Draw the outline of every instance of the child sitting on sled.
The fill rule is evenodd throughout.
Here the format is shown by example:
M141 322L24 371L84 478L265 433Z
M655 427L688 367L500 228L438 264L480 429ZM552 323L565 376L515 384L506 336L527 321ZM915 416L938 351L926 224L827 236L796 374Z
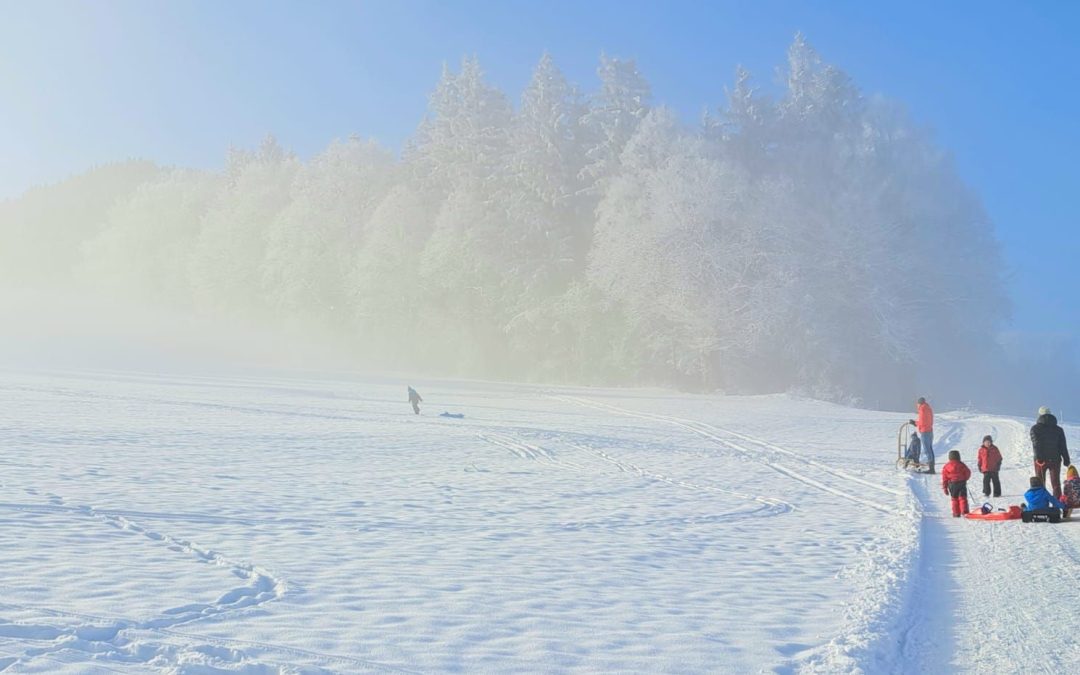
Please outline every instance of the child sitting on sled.
M1029 479L1030 489L1024 493L1025 503L1021 505L1024 511L1042 515L1047 515L1057 519L1061 512L1066 506L1045 489L1042 478L1034 476Z
M967 481L971 476L970 470L961 460L959 451L951 450L948 455L949 460L941 471L943 492L951 497L952 517L958 517L969 512L967 489Z
M912 432L905 454L905 467L917 466L920 462L921 448L921 441L917 432Z
M1066 518L1070 516L1073 509L1080 508L1080 473L1075 466L1070 465L1067 470L1066 475L1066 479L1062 486L1062 496L1061 501L1066 507L1063 514Z

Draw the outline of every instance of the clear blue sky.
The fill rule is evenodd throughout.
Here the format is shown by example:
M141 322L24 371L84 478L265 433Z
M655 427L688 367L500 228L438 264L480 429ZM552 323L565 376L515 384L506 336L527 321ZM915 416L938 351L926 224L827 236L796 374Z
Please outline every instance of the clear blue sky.
M33 184L54 181L98 163L132 156L197 167L220 166L228 145L253 145L268 131L305 157L335 138L357 133L396 149L417 125L443 62L456 64L464 54L477 54L491 81L516 99L539 55L547 49L572 80L591 90L599 52L636 59L653 86L656 100L676 108L688 122L721 102L737 63L748 67L761 85L772 86L794 32L802 30L826 59L850 73L863 90L901 100L954 156L960 172L983 197L1005 251L1017 331L1080 334L1080 274L1073 269L1080 250L1076 208L1069 207L1080 178L1074 164L1080 147L1080 39L1076 39L1080 2L966 1L962 2L774 1L719 2L549 1L384 0L379 2L109 1L0 0L0 198L14 196ZM955 260L960 269L983 261Z

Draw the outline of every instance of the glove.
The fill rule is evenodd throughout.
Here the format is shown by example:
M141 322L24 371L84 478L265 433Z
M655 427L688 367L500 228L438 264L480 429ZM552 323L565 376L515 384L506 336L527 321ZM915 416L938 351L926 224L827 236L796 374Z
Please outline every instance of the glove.
M908 423L911 425L915 426L916 425L916 421L913 419L909 419Z

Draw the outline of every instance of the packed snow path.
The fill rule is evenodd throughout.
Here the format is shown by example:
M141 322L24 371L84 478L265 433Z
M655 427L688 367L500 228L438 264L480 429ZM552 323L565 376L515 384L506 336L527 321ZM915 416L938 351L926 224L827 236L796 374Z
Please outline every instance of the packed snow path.
M782 397L701 397L660 392L537 388L458 382L414 382L425 399L422 416L412 415L402 381L255 376L208 377L6 371L0 372L0 672L779 672L1072 672L1080 666L1073 639L1080 618L1072 603L1080 583L1080 522L1051 526L953 520L935 478L895 470L895 428L907 417ZM1005 456L1002 504L1019 499L1029 472L1025 420L942 414L937 453L959 448L971 465L981 436L994 433ZM440 418L442 410L465 413L465 419ZM980 482L969 483L977 504Z

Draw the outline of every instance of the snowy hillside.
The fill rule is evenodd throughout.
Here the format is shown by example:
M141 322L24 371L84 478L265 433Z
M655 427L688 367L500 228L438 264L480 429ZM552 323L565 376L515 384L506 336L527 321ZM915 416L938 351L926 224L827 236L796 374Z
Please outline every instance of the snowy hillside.
M894 469L896 429L906 416L781 397L687 397L666 392L538 388L483 383L301 378L281 375L216 377L3 371L0 375L0 670L7 672L718 672L1074 672L1080 668L1074 637L1080 616L1073 599L1080 584L1080 524L1031 525L953 520L936 481ZM937 452L959 448L970 461L984 433L994 434L1005 456L1003 504L1017 501L1029 473L1026 421L939 413ZM420 417L405 402L406 383L425 397ZM1069 441L1080 448L1080 433L1068 427Z

